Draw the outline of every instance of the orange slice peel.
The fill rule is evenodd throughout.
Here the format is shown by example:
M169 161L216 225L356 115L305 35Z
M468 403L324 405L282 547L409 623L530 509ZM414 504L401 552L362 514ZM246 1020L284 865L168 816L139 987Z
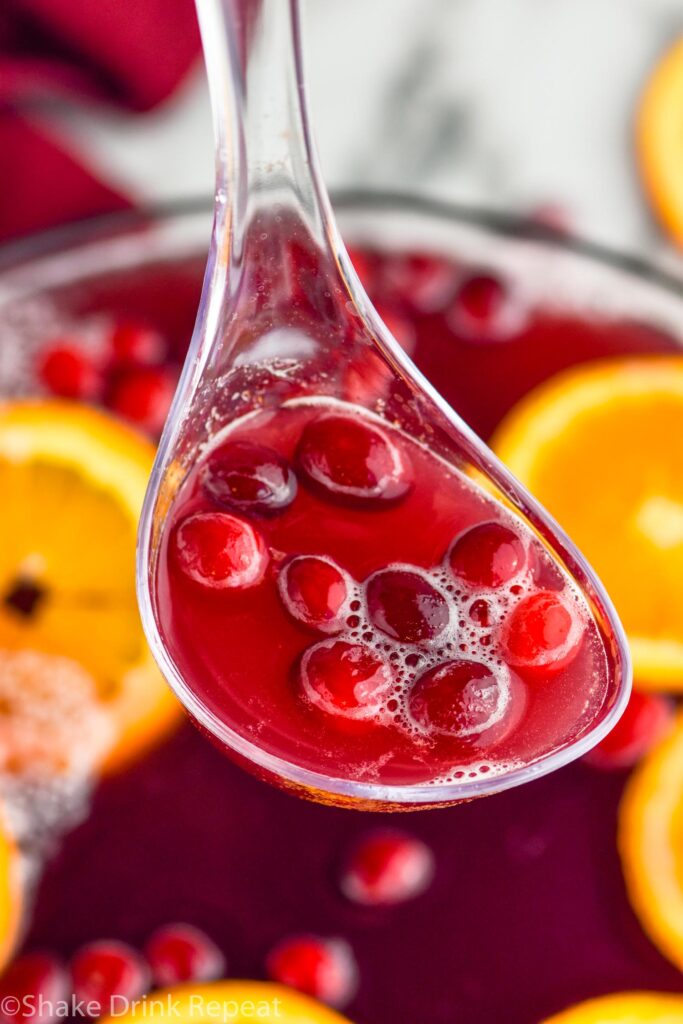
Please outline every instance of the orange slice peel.
M136 1021L152 1021L161 1024L169 1023L222 1024L227 1021L242 1024L256 1020L278 1024L349 1024L348 1019L324 1005L291 989L274 983L237 980L231 980L202 985L188 984L161 991L157 991L129 1006L126 1012L102 1020L101 1024L132 1024Z
M15 842L4 812L0 807L0 970L4 968L13 953L17 941L22 919L23 905L23 868L20 852Z
M645 932L666 957L683 970L683 849L680 838L683 827L683 714L679 713L672 731L644 759L629 779L619 809L618 844L628 896Z
M578 1004L545 1020L542 1024L683 1024L683 996L651 992L624 992L589 1000Z
M0 548L0 653L0 678L17 671L19 652L33 652L32 659L57 659L63 681L67 678L66 664L70 661L74 686L84 698L86 676L94 683L97 707L90 708L90 725L104 712L110 719L112 736L99 752L97 767L112 770L131 761L168 733L180 716L180 706L164 682L145 643L135 597L135 548L137 523L154 455L154 446L135 431L102 412L75 403L39 400L8 403L0 406L0 527L5 541ZM22 706L24 731L12 733L29 760L30 713ZM46 727L45 738L54 737L57 746L64 721L56 717L54 731ZM50 688L36 676L31 684L36 693ZM57 715L59 702L55 691L50 697Z
M683 123L683 37L672 45L660 60L646 83L637 109L635 139L638 165L645 192L656 215L674 241L683 247L683 133L680 128Z
M613 600L628 635L638 687L683 692L683 447L683 356L652 356L597 361L560 373L527 395L503 420L492 443L499 456L560 523L597 571Z

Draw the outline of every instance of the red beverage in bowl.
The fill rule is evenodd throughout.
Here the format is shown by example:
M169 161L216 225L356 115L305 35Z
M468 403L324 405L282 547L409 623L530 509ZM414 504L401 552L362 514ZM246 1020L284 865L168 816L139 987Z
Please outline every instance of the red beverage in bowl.
M425 813L400 819L410 834L426 844L435 859L435 879L416 901L399 907L371 908L349 904L339 890L339 862L372 825L386 827L386 816L361 816L293 799L241 772L188 725L169 743L99 788L89 819L66 838L37 895L28 948L57 950L66 959L82 944L107 935L140 947L159 926L182 919L207 930L228 959L231 975L263 978L269 951L290 935L342 936L354 951L359 971L359 992L347 1009L352 1020L385 1024L408 1018L451 1021L454 1015L477 1024L531 1024L587 996L613 990L677 990L681 976L644 937L626 899L614 846L615 814L624 778L578 763L528 786L459 807L455 813ZM680 352L681 301L661 278L655 281L591 256L462 222L445 208L396 207L383 208L370 202L342 211L346 235L367 242L364 252L372 300L386 303L412 330L416 363L481 436L488 437L503 416L530 389L565 366L622 354ZM181 361L196 312L208 226L204 218L187 215L125 235L131 265L120 264L120 239L86 242L71 253L76 276L45 295L45 281L53 280L63 256L40 260L5 283L17 298L3 322L8 347L26 324L27 347L63 328L96 330L98 318L141 317L169 338L173 366ZM451 310L461 282L484 269L498 278L507 294L528 296L513 332L486 338ZM302 614L323 625L333 619L347 593L328 557L303 565L288 556L289 602ZM411 251L446 261L452 279L437 274L439 305L406 275ZM301 650L336 637L290 615L276 586L271 600L286 629L296 630ZM297 458L291 462L300 495L344 519L363 511L325 499L300 478ZM218 508L251 522L265 537L292 508L268 516ZM479 545L465 544L453 558L456 565L477 569ZM515 562L515 544L496 563L500 572ZM485 596L472 603L474 618L486 620ZM365 723L336 717L322 720L358 730ZM17 366L9 392L25 388ZM466 310L482 313L487 303L472 303L471 288ZM33 313L25 309L36 289L40 301ZM359 569L354 581L365 586L368 577ZM277 491L283 475L269 476ZM436 562L453 550L448 541ZM258 642L270 641L267 627Z

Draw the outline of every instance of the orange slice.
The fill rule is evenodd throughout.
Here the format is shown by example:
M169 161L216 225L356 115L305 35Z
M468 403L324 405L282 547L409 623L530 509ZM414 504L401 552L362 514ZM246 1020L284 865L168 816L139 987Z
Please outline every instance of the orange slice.
M683 1024L683 996L646 992L625 992L594 999L576 1005L546 1020L542 1024Z
M618 830L618 844L629 899L645 931L665 956L683 969L683 807L683 715L679 715L673 730L641 763L629 780L620 804Z
M102 1020L100 1024L131 1024L135 1021L153 1021L157 1024L184 1024L189 1021L205 1024L205 1022L249 1024L255 1020L277 1024L349 1024L348 1020L335 1011L291 989L272 983L239 980L200 985L189 984L163 991L157 991L133 1004L123 1013Z
M646 357L599 361L558 374L525 397L500 425L493 444L500 457L560 523L593 565L614 601L629 638L638 686L683 691L683 396L683 357Z
M31 401L0 405L0 574L0 650L30 651L75 662L94 680L99 701L114 723L114 739L105 766L117 767L144 751L178 720L179 706L154 664L142 632L135 595L135 548L137 523L154 454L153 446L137 433L107 415L81 405L55 401Z
M664 226L678 244L683 245L683 37L665 53L648 80L640 101L636 122L636 148L641 177L651 205Z
M0 970L5 966L13 952L17 940L23 904L22 869L19 852L3 815L0 811Z

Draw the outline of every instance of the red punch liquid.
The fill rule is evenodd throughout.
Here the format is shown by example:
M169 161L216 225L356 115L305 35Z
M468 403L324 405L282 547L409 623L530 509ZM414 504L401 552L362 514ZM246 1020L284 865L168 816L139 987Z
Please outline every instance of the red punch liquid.
M350 944L359 967L358 994L345 1011L356 1024L418 1021L427 1024L535 1024L581 999L619 990L681 990L680 971L660 955L645 936L626 899L615 843L615 815L626 775L577 762L534 783L451 809L391 818L311 804L258 781L227 759L189 724L149 756L98 786L90 818L66 837L36 895L28 949L56 951L67 959L85 942L109 936L142 947L159 926L184 921L204 929L224 952L231 977L264 978L269 951L293 933L340 937ZM504 313L505 299L529 275L511 259L507 273L493 272L499 286L464 284L483 269L467 265L467 250L453 258L376 251L362 253L368 292L393 318L419 366L469 423L486 439L512 405L541 381L572 364L619 355L681 351L678 340L643 313L638 321L621 314L620 288L629 289L627 277L605 295L595 286L590 309L576 305L581 295L530 305L507 333L487 334L487 316ZM170 339L176 369L195 321L205 258L168 259L94 276L79 284L70 300L74 318L139 316ZM434 879L419 899L400 907L368 907L349 902L338 887L339 866L370 828L397 824L426 845L434 858ZM289 658L281 676L273 677L282 701L275 721L298 746L297 757L321 758L310 746L313 729L343 751L339 772L349 763L354 731L368 724L327 715L299 700ZM294 505L270 516L244 516L265 536L291 522L301 500L350 525L363 517L383 522L415 508L416 491L394 506L370 512L332 502L311 491L292 466L299 487ZM265 587L272 616L260 629L252 656L276 656L271 636L287 637L294 654L334 637L291 618L271 577ZM229 706L219 678L202 672L197 692L229 710L243 727L256 719L252 702L273 698L271 689L231 685ZM333 614L342 590L333 571L306 574L294 572L304 604L318 617ZM171 635L183 640L202 608L219 599L181 581L194 598L170 618ZM536 698L570 699L569 675L577 671L586 649L546 687L530 679L523 684ZM399 537L406 548L389 558L418 562L407 546L429 543L432 522L425 532ZM193 638L193 673L203 668L202 658L223 656L217 641L205 648ZM346 568L359 584L376 565L354 568L362 549L354 544ZM209 505L194 477L180 499ZM332 519L318 519L308 550L315 552ZM158 581L170 602L169 576L162 562ZM443 537L442 549L428 556L440 562L452 538ZM530 745L537 740L520 725L515 733ZM330 548L330 558L344 564L341 550ZM429 771L439 761L435 742ZM378 527L375 542L390 543ZM270 556L267 573L280 564ZM551 739L547 723L540 738Z
M608 665L600 633L582 596L554 563L533 533L468 478L401 432L356 406L316 398L249 415L230 426L192 469L171 511L158 564L157 615L171 655L192 692L228 727L281 759L333 777L391 785L448 781L505 771L534 761L580 737L600 711L608 687Z

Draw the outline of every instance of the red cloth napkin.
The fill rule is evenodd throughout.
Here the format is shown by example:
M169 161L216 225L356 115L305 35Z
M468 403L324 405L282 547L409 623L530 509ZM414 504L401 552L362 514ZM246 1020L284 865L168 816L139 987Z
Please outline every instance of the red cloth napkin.
M49 124L50 104L56 97L87 97L123 106L132 112L147 110L167 98L192 67L200 49L193 0L0 0L0 239L14 238L28 232L132 205L130 198L93 176L44 124Z

